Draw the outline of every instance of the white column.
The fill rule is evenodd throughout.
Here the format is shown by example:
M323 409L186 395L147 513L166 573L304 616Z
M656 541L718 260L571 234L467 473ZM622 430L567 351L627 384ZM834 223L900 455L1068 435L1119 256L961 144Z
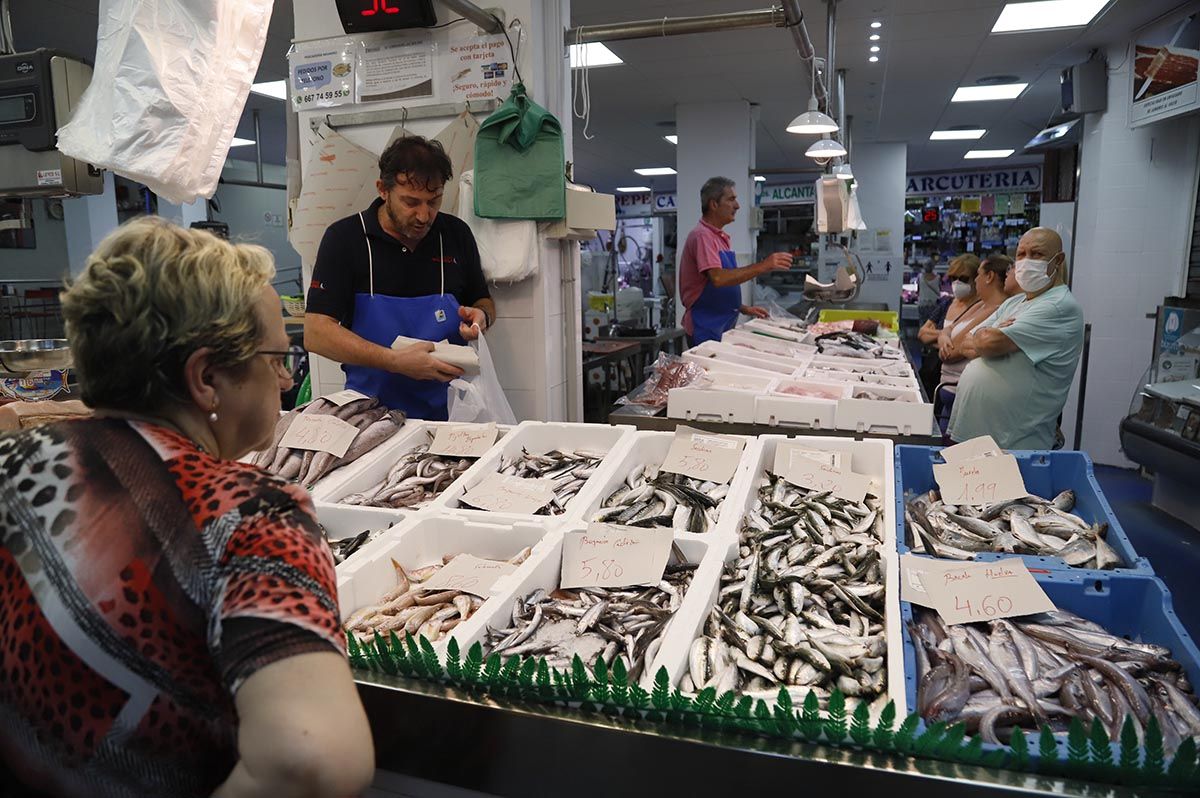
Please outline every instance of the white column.
M200 198L190 203L184 204L174 204L160 197L158 201L158 215L187 229L194 222L207 221L207 202L206 198Z
M862 254L864 269L869 258L872 262L872 271L867 276L857 300L863 302L887 302L890 310L899 310L903 270L903 247L907 157L907 145L901 143L870 143L856 144L851 155L851 164L856 184L856 193L867 230L860 232L858 251ZM881 239L887 242L885 249L880 247ZM887 231L885 236L878 235L880 231ZM890 261L890 272L885 268Z
M676 128L679 139L676 149L678 227L679 243L677 261L688 233L699 221L701 215L700 190L706 180L717 175L733 180L741 208L733 222L724 228L729 237L739 265L749 264L752 260L756 236L749 226L753 206L754 188L750 171L754 165L754 123L750 104L744 100L721 102L680 104L676 106ZM676 298L676 318L682 320L684 309L679 296L677 279ZM743 297L749 289L748 284L744 289Z
M105 171L102 194L77 197L63 200L63 207L69 269L72 276L80 273L88 257L100 241L118 226L113 173Z
M1133 60L1125 58L1126 44L1108 47L1108 63L1123 65L1108 76L1108 111L1084 116L1074 262L1070 263L1071 289L1083 308L1085 321L1092 324L1091 352L1080 447L1097 462L1122 466L1132 465L1120 450L1119 423L1128 414L1130 401L1153 357L1154 314L1165 296L1181 296L1186 282L1190 223L1200 152L1200 118L1192 114L1136 128L1129 128L1129 71ZM1064 409L1063 427L1069 446L1073 442L1079 372Z

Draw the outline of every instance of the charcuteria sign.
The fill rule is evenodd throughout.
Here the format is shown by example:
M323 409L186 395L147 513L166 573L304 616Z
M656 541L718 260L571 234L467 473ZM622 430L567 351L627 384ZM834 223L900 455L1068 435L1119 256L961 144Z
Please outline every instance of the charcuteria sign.
M999 191L1004 192L1032 192L1041 190L1041 167L1036 165L965 172L951 172L908 175L906 189L906 195L957 194Z

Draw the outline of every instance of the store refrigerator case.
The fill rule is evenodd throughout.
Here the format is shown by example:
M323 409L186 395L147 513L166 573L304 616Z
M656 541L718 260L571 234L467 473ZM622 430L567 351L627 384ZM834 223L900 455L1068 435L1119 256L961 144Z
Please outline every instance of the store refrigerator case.
M1120 424L1121 445L1127 457L1155 474L1152 504L1200 530L1200 507L1194 500L1196 476L1200 471L1200 380L1194 379L1148 384L1135 396L1128 416Z

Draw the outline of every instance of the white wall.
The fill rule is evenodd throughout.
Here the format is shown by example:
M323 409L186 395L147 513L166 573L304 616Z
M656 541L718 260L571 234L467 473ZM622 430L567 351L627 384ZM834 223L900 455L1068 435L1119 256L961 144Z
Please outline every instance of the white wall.
M47 285L57 284L69 271L65 221L52 219L45 211L50 200L34 199L31 203L35 242L35 247L31 249L0 249L0 281L23 279L48 280ZM63 200L64 204L73 200Z
M259 244L271 251L275 259L277 273L276 286L284 294L303 294L300 270L301 264L299 255L287 240L287 193L285 189L221 184L214 193L221 210L212 213L213 220L228 223L232 241ZM227 178L252 181L256 179L255 163L230 159L226 164L222 174ZM282 166L264 164L264 183L286 184L286 169ZM279 218L280 224L273 223ZM273 217L268 221L267 214Z
M856 191L862 216L868 228L860 237L859 250L865 253L879 251L873 242L875 231L890 230L887 250L892 256L890 274L884 270L885 263L875 262L870 276L864 283L857 300L861 302L887 302L890 309L898 311L903 271L903 253L905 194L907 178L907 145L901 142L855 144L851 156L851 164L857 187ZM881 271L885 279L869 279L879 277Z
M1107 49L1108 63L1122 65L1108 76L1108 111L1085 117L1072 289L1084 308L1085 321L1092 324L1091 354L1082 428L1082 447L1099 463L1131 465L1119 449L1119 425L1128 412L1130 400L1151 360L1154 328L1153 314L1166 295L1179 295L1185 282L1191 217L1196 190L1200 133L1200 116L1182 117L1135 129L1129 127L1130 64L1125 43ZM1074 423L1076 394L1073 389L1064 412L1064 427Z

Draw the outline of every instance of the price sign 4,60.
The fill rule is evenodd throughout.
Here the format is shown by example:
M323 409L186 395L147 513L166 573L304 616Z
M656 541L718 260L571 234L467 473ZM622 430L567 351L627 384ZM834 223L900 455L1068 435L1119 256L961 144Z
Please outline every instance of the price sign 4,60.
M1013 601L1009 596L1005 595L994 596L988 593L982 599L975 603L960 596L955 595L955 605L957 610L969 613L972 617L985 618L1004 617L1013 611Z

